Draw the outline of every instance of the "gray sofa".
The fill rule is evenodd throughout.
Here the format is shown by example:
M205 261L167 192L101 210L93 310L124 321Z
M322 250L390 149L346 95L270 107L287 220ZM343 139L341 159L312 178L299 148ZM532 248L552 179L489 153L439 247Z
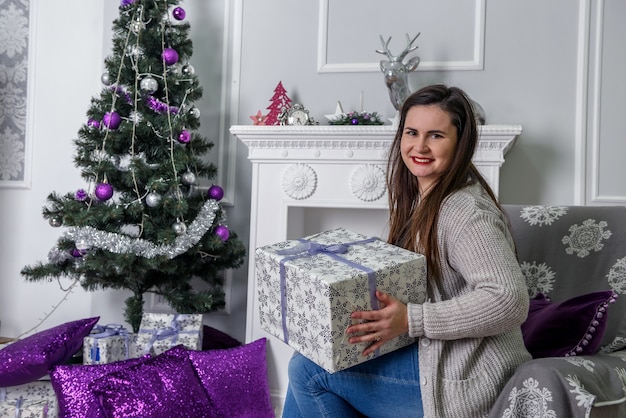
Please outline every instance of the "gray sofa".
M626 417L626 207L614 206L536 206L504 205L510 220L521 266L526 277L531 298L540 295L531 304L528 321L522 328L528 344L534 344L535 358L518 368L500 395L489 417L575 418L580 417ZM541 300L541 293L547 298Z

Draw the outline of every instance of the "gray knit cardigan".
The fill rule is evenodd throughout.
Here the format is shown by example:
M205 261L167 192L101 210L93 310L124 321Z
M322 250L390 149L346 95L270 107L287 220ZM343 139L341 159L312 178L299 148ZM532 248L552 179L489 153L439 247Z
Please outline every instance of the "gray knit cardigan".
M524 346L520 326L527 317L529 300L527 288L515 254L514 245L504 217L480 185L471 185L457 192L445 199L441 209L438 224L438 235L442 277L436 281L429 277L428 300L425 304L408 304L409 334L419 338L419 368L424 414L426 418L470 418L487 416L499 393L518 366L531 358Z

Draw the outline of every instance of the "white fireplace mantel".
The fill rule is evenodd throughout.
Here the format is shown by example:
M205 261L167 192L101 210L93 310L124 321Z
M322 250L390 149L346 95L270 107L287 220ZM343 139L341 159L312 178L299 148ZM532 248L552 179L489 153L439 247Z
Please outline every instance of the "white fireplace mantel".
M287 365L293 350L282 342L261 329L259 323L254 251L258 247L308 235L339 226L370 236L383 236L387 214L387 198L385 186L385 173L387 152L395 133L393 126L259 126L231 126L230 132L248 147L248 157L252 164L252 182L246 336L247 343L263 337L268 339L268 371L272 401L277 411L281 410L288 382ZM485 125L479 127L480 139L473 161L497 195L499 187L499 171L506 153L514 144L522 129L520 125Z

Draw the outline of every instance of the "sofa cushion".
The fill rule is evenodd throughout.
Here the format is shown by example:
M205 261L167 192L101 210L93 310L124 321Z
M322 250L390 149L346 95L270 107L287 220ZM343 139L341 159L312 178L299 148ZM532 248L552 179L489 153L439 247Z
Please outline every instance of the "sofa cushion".
M188 356L187 351L183 346L179 345L156 356L140 363L108 374L93 381L89 386L100 402L107 417L118 418L127 417L160 418L216 417L213 406L199 380Z
M530 297L540 292L550 297L553 302L562 302L577 296L599 291L612 290L621 296L612 307L601 343L601 352L612 352L626 347L626 207L620 206L537 206L503 205L509 218L521 268L526 277Z
M67 362L82 346L83 338L88 335L100 317L94 317L69 322L41 331L23 339L15 341L0 350L0 387L20 385L34 381L46 375L53 366Z
M89 387L92 382L101 377L109 374L143 362L148 359L148 355L144 357L125 360L107 364L88 365L76 364L55 366L50 373L50 380L57 397L60 417L69 418L81 418L85 417L94 418L107 418L99 401Z
M529 314L527 320L522 326L522 331L526 347L534 358L567 356L596 354L600 348L601 340L605 331L609 314L609 304L614 303L617 295L612 291L601 291L575 297L562 302L554 303L544 295L540 293L530 301Z
M270 399L266 362L266 339L262 338L242 346L226 349L203 351L189 351L189 356L204 387L214 404L217 416L226 416L240 418L271 418L275 416Z

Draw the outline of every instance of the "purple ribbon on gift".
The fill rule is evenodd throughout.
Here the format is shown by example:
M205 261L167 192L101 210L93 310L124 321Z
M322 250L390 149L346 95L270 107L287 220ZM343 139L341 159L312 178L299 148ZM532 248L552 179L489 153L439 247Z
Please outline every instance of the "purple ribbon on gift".
M97 340L100 339L118 335L124 337L125 345L125 356L127 360L129 357L129 334L125 327L120 324L108 324L106 325L95 325L92 330L92 333L88 336L93 339L90 349L90 357L93 361L98 362L100 361L100 351Z
M15 418L21 418L22 414L22 408L24 405L25 400L21 395L20 397L14 400L8 402L15 402ZM44 400L40 400L38 401L34 401L34 404L44 403L45 402L43 410L44 414L44 416L48 417L48 402Z
M143 350L143 354L148 354L156 341L164 340L168 338L173 337L171 343L172 346L176 344L178 340L179 334L184 333L195 334L197 331L183 331L180 322L179 324L179 319L182 320L187 318L187 315L183 314L178 314L174 316L174 317L169 328L158 329L154 330L146 329L140 329L139 333L148 333L152 334L151 339L145 345Z
M341 243L329 245L320 244L315 242L304 239L297 239L302 243L292 248L277 251L277 255L287 255L280 262L280 271L281 314L282 318L283 338L284 342L288 344L289 340L287 325L286 278L286 271L285 262L304 257L310 257L319 254L324 254L329 256L352 267L366 272L368 277L368 283L370 302L373 310L379 309L378 300L375 295L376 287L376 275L374 271L369 268L342 257L337 254L347 253L349 246L364 244L376 241L378 238L373 237L368 239L345 243Z

